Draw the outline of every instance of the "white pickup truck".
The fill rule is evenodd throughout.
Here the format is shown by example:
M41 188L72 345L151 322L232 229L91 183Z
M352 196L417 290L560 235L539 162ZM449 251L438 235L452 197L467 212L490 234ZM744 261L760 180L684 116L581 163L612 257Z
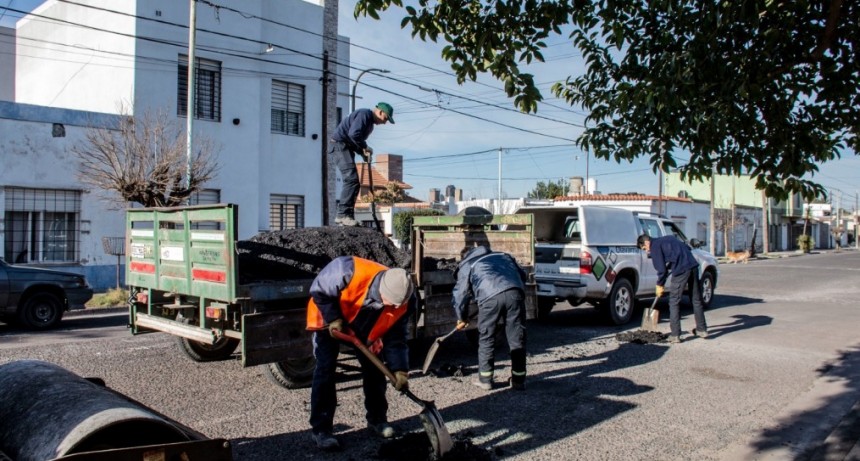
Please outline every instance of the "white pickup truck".
M535 241L535 278L539 305L538 318L546 318L557 301L566 300L574 306L586 301L608 314L614 324L620 325L631 321L636 299L654 297L657 275L648 253L637 248L637 236L647 232L652 238L674 235L691 246L693 255L698 260L703 299L706 309L712 301L719 273L716 259L711 254L699 249L700 242L696 240L688 241L682 231L669 219L663 216L616 208L595 206L565 207L546 206L542 207L523 207L516 213L531 213L534 217Z

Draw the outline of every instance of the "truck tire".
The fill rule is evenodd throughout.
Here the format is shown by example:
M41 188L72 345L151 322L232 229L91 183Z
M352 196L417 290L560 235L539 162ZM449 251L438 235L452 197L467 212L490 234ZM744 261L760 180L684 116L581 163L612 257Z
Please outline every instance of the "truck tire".
M270 382L287 389L297 389L311 386L315 364L315 358L312 356L307 358L289 359L284 361L260 365L265 369L265 373Z
M35 330L46 330L57 326L61 320L64 312L62 300L52 293L42 292L30 296L24 304L19 309L17 313L20 324L28 328Z
M702 276L700 281L700 285L702 293L702 297L703 305L704 309L708 309L711 305L713 300L715 288L714 287L714 277L712 273L706 271Z
M239 344L240 340L233 338L223 337L211 345L191 340L186 338L178 337L177 340L181 348L189 358L197 362L206 362L226 360L232 356Z
M609 297L606 302L608 314L615 325L622 325L628 323L632 316L632 312L635 305L635 295L631 284L626 278L617 279L610 292Z
M182 350L188 357L197 362L206 362L226 360L233 354L238 346L240 341L239 339L223 337L211 345L195 341L181 337L177 337L177 342ZM189 324L192 319L179 316L176 319L182 323Z

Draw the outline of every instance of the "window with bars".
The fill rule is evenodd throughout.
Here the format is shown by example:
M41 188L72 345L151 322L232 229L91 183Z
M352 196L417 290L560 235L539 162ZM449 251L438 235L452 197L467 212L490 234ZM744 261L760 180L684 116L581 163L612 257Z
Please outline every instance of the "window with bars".
M296 195L290 195L272 194L270 197L270 231L277 231L304 227L304 196Z
M272 80L272 89L271 126L271 132L299 136L305 136L305 87L301 85Z
M78 260L80 241L80 224L81 192L70 190L36 189L5 187L4 241L4 259L10 263L73 262Z
M204 189L193 192L189 199L189 205L208 205L220 203L220 189ZM211 221L198 221L191 224L191 229L221 230L224 230L225 223Z
M204 120L221 121L221 62L207 59L195 58L196 68L194 93L195 97L195 118ZM182 116L187 116L188 95L188 56L179 54L178 71L178 98L177 115Z

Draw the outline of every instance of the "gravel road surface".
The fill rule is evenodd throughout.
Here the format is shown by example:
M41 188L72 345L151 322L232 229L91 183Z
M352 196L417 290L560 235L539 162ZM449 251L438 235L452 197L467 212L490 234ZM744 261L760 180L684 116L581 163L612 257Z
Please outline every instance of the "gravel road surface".
M416 349L410 386L417 396L435 401L453 436L471 440L497 460L678 460L801 459L828 435L860 397L860 349L858 345L860 252L842 251L722 266L715 304L706 313L712 336L705 340L687 336L693 325L689 306L683 310L682 328L686 333L684 343L643 345L617 342L615 334L638 328L638 315L628 327L611 327L593 308L560 304L547 323L528 324L529 376L525 393L502 388L487 393L469 384L476 367L476 349L459 334L444 342L433 365L464 368L467 377L421 376L422 351ZM360 378L353 358L343 360L335 431L347 449L338 453L319 453L310 441L308 423L309 389L288 391L269 384L260 368L243 368L237 360L198 364L183 356L172 337L160 333L135 336L123 333L126 317L118 314L98 317L99 328L74 328L35 342L28 335L0 323L0 363L26 358L54 362L82 376L99 376L111 387L213 438L229 438L238 460L377 460L381 442L365 430ZM389 418L401 430L421 431L417 406L391 389ZM509 359L503 349L497 356L497 380L509 377ZM661 301L661 328L667 332L667 305Z

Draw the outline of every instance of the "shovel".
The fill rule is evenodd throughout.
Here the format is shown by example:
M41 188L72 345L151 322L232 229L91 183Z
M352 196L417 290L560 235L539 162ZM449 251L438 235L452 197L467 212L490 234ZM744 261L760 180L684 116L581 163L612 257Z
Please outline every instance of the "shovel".
M453 441L438 410L433 401L421 400L407 389L399 391L422 408L419 416L430 441L436 458L440 458L453 448ZM353 345L367 357L389 380L392 384L396 384L396 377L383 363L378 357L374 354L351 332L344 332L333 330L332 334L337 339L348 342Z
M646 310L643 314L642 321L641 329L647 331L658 331L657 325L659 320L659 310L655 307L660 298L659 296L655 296L654 300L651 305Z
M434 357L440 346L443 341L458 331L458 328L455 327L453 330L443 336L436 338L429 350L427 354L423 366L422 371L425 375L427 373Z

